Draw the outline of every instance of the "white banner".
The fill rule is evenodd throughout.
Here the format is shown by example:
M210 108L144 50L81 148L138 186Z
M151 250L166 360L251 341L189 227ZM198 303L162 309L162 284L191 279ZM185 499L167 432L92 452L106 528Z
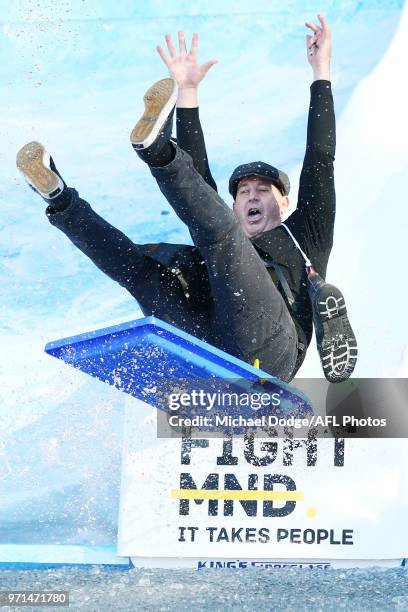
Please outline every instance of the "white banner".
M312 439L308 441L277 438L247 440L236 438L232 440L213 439L156 439L156 410L131 398L127 406L119 526L118 554L123 556L158 558L181 557L203 559L400 559L408 555L406 520L408 505L406 474L408 451L406 441L389 439Z

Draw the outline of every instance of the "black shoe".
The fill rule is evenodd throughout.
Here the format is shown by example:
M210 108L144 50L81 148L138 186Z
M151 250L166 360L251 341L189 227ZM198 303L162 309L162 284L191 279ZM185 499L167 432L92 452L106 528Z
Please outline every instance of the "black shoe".
M137 151L144 150L149 148L152 156L155 156L155 144L160 149L162 145L170 139L172 130L172 118L177 98L178 90L176 82L172 78L167 78L159 81L149 88L144 97L145 109L144 113L131 132L130 138L133 148Z
M355 367L357 360L357 342L349 321L344 297L338 288L323 281L317 273L311 273L308 278L308 287L313 309L313 319L318 350L325 377L330 382L334 383L341 382L349 378Z
M27 144L21 148L17 155L16 163L18 168L31 188L42 196L45 200L52 200L62 194L65 184L49 154L41 143L34 141Z

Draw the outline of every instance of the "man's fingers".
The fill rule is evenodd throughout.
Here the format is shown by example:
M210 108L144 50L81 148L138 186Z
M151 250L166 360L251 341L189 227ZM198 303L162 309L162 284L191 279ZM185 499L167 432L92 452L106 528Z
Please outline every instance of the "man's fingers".
M310 29L316 34L320 31L320 29L317 25L312 22L306 22L305 25L307 27Z
M160 46L156 46L156 49L161 58L166 65L168 67L169 67L171 60L170 58Z
M167 34L165 37L168 49L172 58L173 58L177 55L176 50L173 43L171 35Z
M179 49L180 53L182 53L186 54L187 52L185 40L185 36L183 31L179 31L178 33Z
M322 29L325 30L329 30L328 22L327 21L323 16L319 14L317 16L321 24Z
M198 51L198 42L199 40L198 33L193 33L192 42L190 53L194 58L196 58Z
M202 65L202 69L204 73L205 76L212 66L218 63L218 60L216 59L211 59Z

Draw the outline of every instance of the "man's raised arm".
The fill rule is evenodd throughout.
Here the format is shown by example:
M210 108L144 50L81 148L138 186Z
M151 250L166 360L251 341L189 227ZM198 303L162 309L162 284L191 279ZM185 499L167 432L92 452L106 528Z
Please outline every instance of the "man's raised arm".
M330 80L331 42L331 32L325 18L319 15L320 27L311 22L306 22L306 24L315 34L306 36L307 56L313 71L313 82L311 88L311 103L309 111L306 156L311 148L318 149L327 154L334 160L335 152L335 120Z
M165 37L168 49L168 55L159 45L156 49L168 69L171 77L177 82L178 90L176 117L177 138L179 146L192 157L194 166L207 183L216 190L217 186L210 172L203 133L199 117L198 102L198 86L212 66L218 62L214 58L201 65L198 64L198 33L193 34L191 49L187 52L184 33L180 31L178 35L179 51L176 50L170 34Z
M308 120L306 150L299 185L298 207L287 221L288 226L303 227L303 243L309 250L308 256L312 257L313 251L323 253L328 257L332 244L335 213L335 196L333 163L335 154L336 139L334 110L330 79L331 41L331 34L327 21L319 15L320 26L308 21L305 25L315 34L306 36L307 59L313 70L313 82L311 86L311 95ZM325 270L320 271L324 276Z

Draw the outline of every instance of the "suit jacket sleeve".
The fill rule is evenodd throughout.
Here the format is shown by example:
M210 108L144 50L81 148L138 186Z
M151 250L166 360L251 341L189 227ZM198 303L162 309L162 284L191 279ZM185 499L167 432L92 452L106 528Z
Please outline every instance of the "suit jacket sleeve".
M314 264L319 259L324 272L332 245L336 202L334 180L334 163L336 142L335 119L330 81L320 80L314 82L311 86L311 96L308 119L306 151L300 178L297 210L287 219L287 224L297 237Z

